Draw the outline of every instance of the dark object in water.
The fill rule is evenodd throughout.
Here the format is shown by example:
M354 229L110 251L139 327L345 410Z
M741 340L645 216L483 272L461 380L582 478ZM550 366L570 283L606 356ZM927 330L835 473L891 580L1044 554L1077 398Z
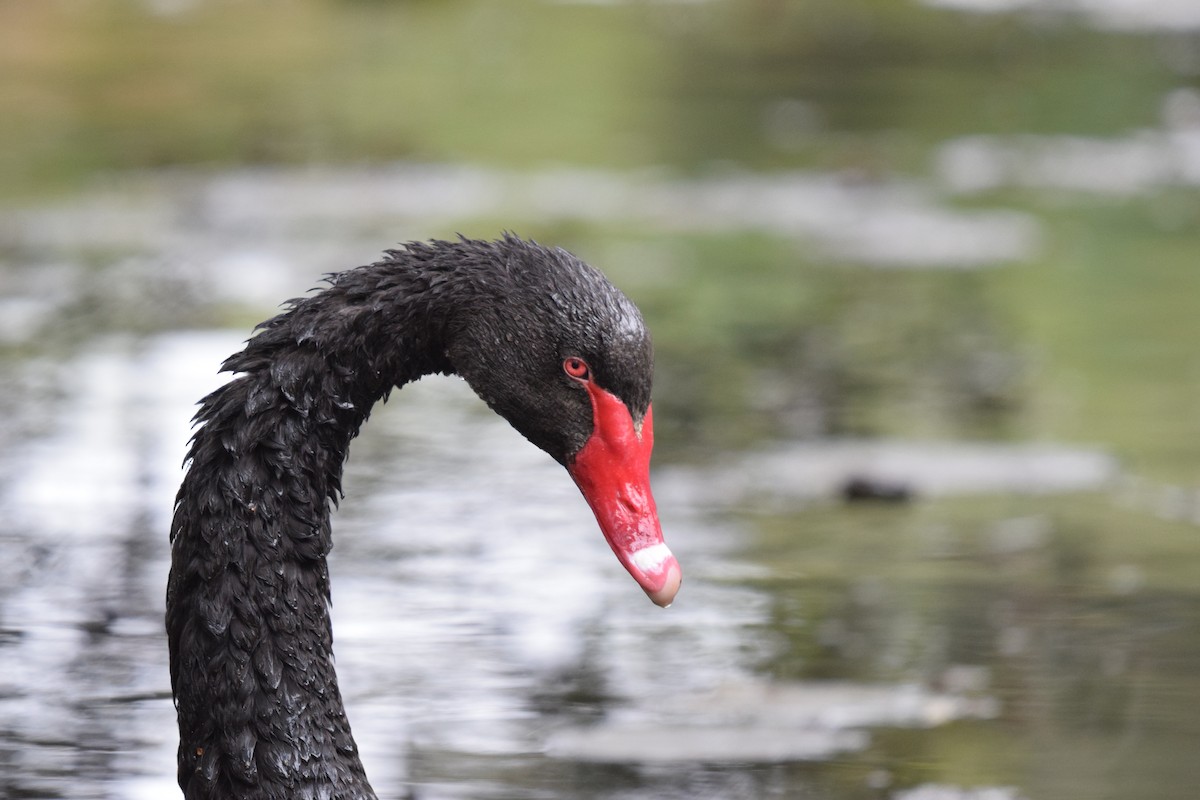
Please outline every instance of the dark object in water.
M860 475L852 476L843 484L840 494L847 503L875 502L884 503L907 503L913 499L913 492L910 486L900 482Z

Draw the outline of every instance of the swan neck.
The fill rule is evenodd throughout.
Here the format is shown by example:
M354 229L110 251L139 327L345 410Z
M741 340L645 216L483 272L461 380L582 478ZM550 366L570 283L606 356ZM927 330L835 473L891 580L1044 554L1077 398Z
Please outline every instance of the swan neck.
M331 547L330 508L340 498L342 466L349 445L374 403L391 389L430 372L447 371L441 327L446 315L421 287L420 271L383 271L376 266L344 273L326 291L295 303L290 310L270 321L224 368L238 375L203 401L171 529L172 565L167 594L167 621L172 681L180 730L179 779L186 798L331 797L373 799L346 716L334 671L327 555Z

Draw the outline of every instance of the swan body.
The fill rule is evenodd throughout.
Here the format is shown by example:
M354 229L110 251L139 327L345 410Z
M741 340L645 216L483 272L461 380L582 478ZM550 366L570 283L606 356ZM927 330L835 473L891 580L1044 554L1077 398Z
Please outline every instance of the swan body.
M166 615L172 684L180 734L178 779L186 799L373 798L342 703L333 666L327 557L331 547L330 510L340 496L341 471L348 448L376 401L427 373L457 374L523 435L566 467L586 498L614 552L655 603L669 605L680 583L680 567L663 542L647 471L653 440L650 394L652 354L649 336L636 307L598 272L568 253L506 235L502 240L411 243L373 264L333 275L324 291L292 302L221 367L237 376L202 401L171 528L172 557Z

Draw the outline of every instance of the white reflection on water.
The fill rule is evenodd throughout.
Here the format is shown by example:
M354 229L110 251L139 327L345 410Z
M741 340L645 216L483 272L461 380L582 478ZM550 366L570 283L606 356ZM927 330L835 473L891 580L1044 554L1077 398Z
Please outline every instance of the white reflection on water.
M702 760L760 762L828 759L845 752L865 749L871 741L865 730L871 727L932 727L963 719L994 719L1000 708L994 698L934 692L915 685L868 685L828 681L791 684L755 681L725 684L713 690L652 700L649 709L630 709L595 726L565 729L550 739L550 752L561 757L612 763L647 763Z
M114 338L97 344L84 355L52 367L60 398L26 398L25 408L51 403L54 425L50 434L11 447L3 454L5 482L0 488L4 582L1 610L5 635L0 651L0 748L8 765L6 790L36 796L98 796L98 779L121 776L111 796L162 796L172 788L173 712L169 699L162 628L162 596L167 557L165 533L193 401L215 383L211 369L199 369L195 353L232 345L233 336L167 337L142 344L131 338Z
M965 788L957 786L938 784L925 784L914 788L900 791L893 795L894 800L1023 800L1024 796L1013 787L985 787Z
M170 254L171 265L152 265L151 278L171 279L217 299L270 305L298 289L283 277L307 281L338 263L367 263L378 255L362 243L424 238L429 230L471 219L537 220L540 225L577 220L639 226L652 230L692 232L755 230L801 239L831 259L889 267L975 268L1029 259L1039 247L1039 225L1030 215L1010 210L959 210L944 205L930 188L916 181L809 172L768 174L733 171L695 179L677 178L656 170L624 172L563 169L524 173L460 166L405 164L369 168L246 169L205 176L163 172L129 176L71 202L0 216L0 242L19 252L55 253L80 248Z
M1193 89L1177 89L1163 100L1162 127L1138 131L1127 136L1104 139L1079 136L968 136L946 142L935 153L935 170L944 186L958 193L978 193L1010 186L1074 191L1113 196L1136 196L1173 186L1200 187L1200 93Z
M1175 30L1184 31L1200 28L1200 3L1195 0L922 0L926 5L977 13L999 13L1026 12L1045 17L1057 15L1077 15L1095 26L1108 29L1137 31L1144 30Z

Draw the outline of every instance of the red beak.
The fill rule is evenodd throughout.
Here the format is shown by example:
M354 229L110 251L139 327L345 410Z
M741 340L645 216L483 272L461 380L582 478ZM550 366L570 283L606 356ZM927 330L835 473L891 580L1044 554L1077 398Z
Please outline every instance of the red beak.
M681 583L681 568L664 541L649 481L649 464L653 444L652 411L648 408L640 426L635 425L629 410L619 398L588 380L585 385L591 397L594 423L592 435L567 468L593 511L604 535L617 557L655 604L664 607L671 605Z

